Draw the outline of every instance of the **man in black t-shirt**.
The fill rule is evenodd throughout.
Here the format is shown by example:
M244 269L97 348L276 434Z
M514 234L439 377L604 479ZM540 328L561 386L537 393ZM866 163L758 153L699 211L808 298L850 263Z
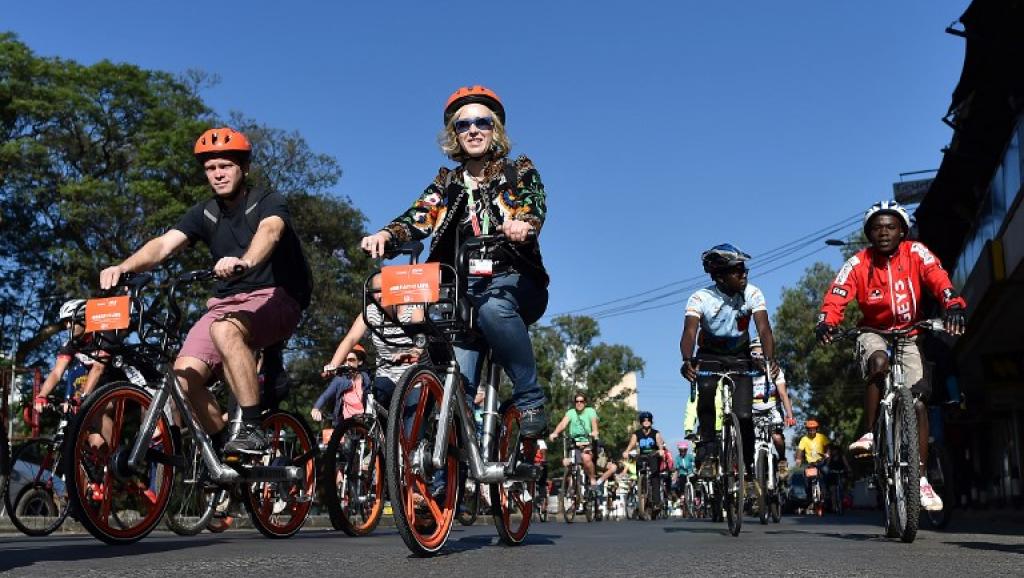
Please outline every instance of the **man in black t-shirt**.
M218 280L206 314L192 327L173 366L201 424L215 441L222 439L225 425L219 406L205 386L216 371L222 371L241 407L243 424L237 436L225 445L226 454L260 454L269 442L260 427L260 396L254 351L287 340L298 323L302 306L308 302L310 278L284 199L276 193L266 194L246 186L252 146L245 135L229 128L208 129L197 141L193 152L203 167L215 199L203 201L190 208L175 226L149 242L122 263L101 271L100 286L105 289L115 286L123 273L149 270L183 247L203 240L216 262L213 269Z

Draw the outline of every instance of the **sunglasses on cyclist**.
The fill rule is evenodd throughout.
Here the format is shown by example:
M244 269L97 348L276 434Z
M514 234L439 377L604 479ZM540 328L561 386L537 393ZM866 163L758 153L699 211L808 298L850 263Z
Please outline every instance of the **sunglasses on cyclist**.
M584 404L585 402L586 401L582 399L579 399L575 400L575 403L580 404Z
M454 122L454 128L457 134L461 134L469 131L471 127L475 125L479 130L486 131L494 130L494 117L475 117L473 118L459 119Z
M739 264L729 268L724 271L728 274L734 274L741 275L747 273L748 271L747 267L743 264Z

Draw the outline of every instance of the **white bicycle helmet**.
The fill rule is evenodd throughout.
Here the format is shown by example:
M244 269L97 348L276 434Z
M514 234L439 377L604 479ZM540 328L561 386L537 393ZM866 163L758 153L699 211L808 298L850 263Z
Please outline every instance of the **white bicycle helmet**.
M904 226L905 230L909 233L913 222L911 216L903 206L894 200L888 201L881 201L874 204L866 211L863 221L863 226L865 237L868 233L868 224L873 217L880 214L890 214L895 215L900 218Z
M87 301L83 299L72 299L67 301L60 307L58 320L62 322L74 317L78 311Z

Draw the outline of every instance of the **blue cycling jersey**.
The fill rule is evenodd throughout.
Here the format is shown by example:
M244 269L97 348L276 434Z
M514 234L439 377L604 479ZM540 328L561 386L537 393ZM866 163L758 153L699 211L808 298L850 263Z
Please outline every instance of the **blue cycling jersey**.
M768 311L762 291L751 284L747 284L744 292L729 296L714 285L701 289L692 294L687 303L685 315L689 317L697 317L700 321L699 350L706 353L729 355L741 353L746 354L749 347L748 329L753 312Z

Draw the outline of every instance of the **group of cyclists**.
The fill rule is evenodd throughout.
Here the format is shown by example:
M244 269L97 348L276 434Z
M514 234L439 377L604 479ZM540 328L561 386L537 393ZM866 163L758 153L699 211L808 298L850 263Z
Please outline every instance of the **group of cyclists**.
M548 432L548 419L528 327L542 316L548 303L548 277L538 242L546 217L546 194L537 169L525 155L511 160L504 104L495 92L479 85L456 90L443 105L441 149L458 166L444 167L408 209L378 231L361 239L360 247L374 258L384 258L398 246L432 237L426 262L469 269L461 289L475 332L452 336L458 375L470 406L483 404L482 363L489 357L511 380L518 442L527 462L532 462L537 440ZM261 456L271 442L260 421L265 409L257 367L257 351L273 351L290 338L312 296L312 279L284 196L250 186L252 146L245 134L227 127L206 130L193 147L212 194L190 208L176 223L121 262L101 270L98 287L108 292L124 286L126 275L146 272L197 241L207 246L217 283L201 318L191 327L173 362L173 373L213 446L225 456ZM688 479L717 477L723 469L721 380L701 367L712 364L732 369L732 411L738 417L746 472L754 471L754 419L770 421L776 454L786 456L782 428L796 424L763 292L748 281L750 255L726 242L703 252L700 260L712 283L692 294L686 304L680 346L682 376L695 390L683 416L687 439L679 442L673 455L649 412L642 412L620 460L608 459L599 467L594 445L601 439L598 415L581 392L547 437L553 442L562 433L582 450L582 468L597 489L634 459L651 472L668 472L677 496ZM870 244L846 262L824 296L815 336L824 345L837 333L847 304L855 300L864 315L862 326L885 330L910 328L927 314L926 291L940 304L946 331L955 335L964 332L966 307L936 257L920 242L909 240L912 219L900 204L889 201L873 204L864 215L863 230ZM432 349L405 328L429 322L430 310L421 303L386 304L378 298L385 292L379 274L369 282L374 293L322 369L330 383L309 413L319 421L330 404L335 422L363 413L365 394L371 389L385 405L409 369L431 362ZM889 362L887 339L866 332L857 339L857 355L865 382L865 431L872 431ZM84 300L72 300L61 309L60 319L75 331L34 403L38 410L91 334L83 332ZM921 461L926 460L928 429L923 402L929 394L914 333L904 340L903 370L917 398ZM205 386L218 377L225 380L239 409L240 427L229 428L226 414ZM808 435L797 447L797 464L822 460L826 451L814 421L807 422ZM106 366L102 352L81 360L88 379L79 394L90 395ZM502 235L507 242L492 250L462 251L468 240ZM924 509L943 508L923 472L918 483ZM874 441L868 432L850 446L851 453L871 454ZM414 498L416 510L429 509L438 492ZM418 416L404 415L406 430L425 427ZM430 488L444 487L446 474L435 472Z

